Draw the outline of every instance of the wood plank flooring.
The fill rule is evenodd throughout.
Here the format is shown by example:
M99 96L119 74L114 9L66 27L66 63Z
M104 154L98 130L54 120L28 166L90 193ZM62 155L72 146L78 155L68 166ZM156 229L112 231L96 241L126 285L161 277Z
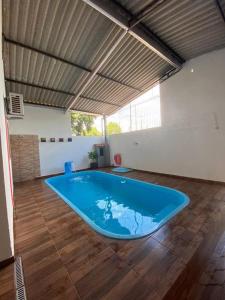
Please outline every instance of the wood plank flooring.
M214 300L225 299L225 185L202 182L159 175L138 171L132 171L126 176L179 189L188 194L191 200L190 205L159 230L150 236L138 240L126 241L107 238L95 232L51 190L44 184L43 180L35 180L23 183L17 184L15 190L15 238L16 254L22 257L28 300L54 299L91 299L95 300L102 299L119 300L164 299L168 300L199 299L203 300L210 299ZM12 299L12 266L0 271L0 299Z

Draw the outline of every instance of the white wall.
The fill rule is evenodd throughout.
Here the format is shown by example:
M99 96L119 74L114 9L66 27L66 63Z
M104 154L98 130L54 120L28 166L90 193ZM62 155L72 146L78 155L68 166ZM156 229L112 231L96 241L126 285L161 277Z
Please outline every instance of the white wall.
M63 111L63 110L33 105L24 105L24 119L10 119L9 123L9 127L10 133L15 134L35 134L40 136L38 137L62 137L66 138L71 136L71 127L70 114Z
M56 143L40 143L39 146L40 152L40 156L41 174L42 176L60 173L64 171L64 161L73 161L74 163L75 170L84 169L89 168L88 152L92 150L94 144L103 143L103 137L93 137L78 136L74 137L72 142Z
M71 136L71 122L69 113L65 114L63 110L29 105L25 105L25 114L23 119L11 119L9 122L10 134L34 134L39 136L39 138L46 137L48 141L50 137L57 137L55 138L63 137L66 141L61 143L60 142L50 143L49 141L45 143L39 143L40 162L41 176L55 174L63 172L64 168L64 162L69 161L74 161L75 170L84 169L89 167L88 152L92 150L93 145L99 143L103 143L103 137L87 137L79 136L73 137L72 142L67 142L67 138Z
M203 179L216 180L225 182L225 85L224 81L225 75L225 49L212 52L189 61L180 72L163 83L160 88L162 127L116 135L110 137L111 156L117 152L122 153L123 165L133 168L151 171Z
M7 122L5 118L4 100L5 92L4 73L3 69L2 52L2 41L0 37L0 261L4 261L14 255L14 250L13 227L13 200L12 198L13 188L10 181L11 177L11 161L9 155L8 148L7 131ZM2 37L2 21L1 4L1 0L0 2L0 36Z

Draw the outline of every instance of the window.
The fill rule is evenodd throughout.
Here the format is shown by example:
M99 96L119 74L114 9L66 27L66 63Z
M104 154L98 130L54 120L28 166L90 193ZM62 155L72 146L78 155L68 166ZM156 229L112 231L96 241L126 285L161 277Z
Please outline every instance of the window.
M108 134L114 134L122 132L126 132L144 129L158 127L162 126L161 125L160 98L160 89L158 84L157 86L153 88L124 107L114 114L107 118L107 128L110 124L115 130L108 130Z

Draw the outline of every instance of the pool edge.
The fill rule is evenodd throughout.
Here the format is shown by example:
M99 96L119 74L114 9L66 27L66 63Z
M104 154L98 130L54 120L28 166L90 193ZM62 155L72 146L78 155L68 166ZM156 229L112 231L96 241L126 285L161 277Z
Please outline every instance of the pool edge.
M132 181L137 181L143 183L145 183L151 185L156 186L175 191L180 194L184 197L184 202L173 211L169 214L158 224L156 228L153 228L153 230L146 234L142 235L133 235L125 236L117 234L113 234L105 230L98 226L88 217L75 205L66 197L62 194L48 181L52 179L52 178L59 177L69 177L67 174L55 176L53 176L44 180L45 184L55 192L59 197L63 199L66 204L76 213L93 229L97 232L109 238L125 240L131 240L143 238L151 235L161 228L164 225L177 215L186 207L187 207L190 202L190 198L184 193L178 190L169 187L143 181L136 179L131 178L124 176L117 175L102 171L95 170L93 171L83 171L78 173L87 173L94 172L94 173L98 172L106 174L131 180ZM74 173L71 174L74 175Z

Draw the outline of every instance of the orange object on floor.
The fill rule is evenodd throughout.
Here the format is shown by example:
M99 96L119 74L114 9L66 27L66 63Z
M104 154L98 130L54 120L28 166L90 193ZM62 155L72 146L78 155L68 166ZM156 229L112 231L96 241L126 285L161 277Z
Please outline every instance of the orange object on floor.
M121 166L122 161L121 154L118 153L114 155L114 159L115 163L117 166Z

